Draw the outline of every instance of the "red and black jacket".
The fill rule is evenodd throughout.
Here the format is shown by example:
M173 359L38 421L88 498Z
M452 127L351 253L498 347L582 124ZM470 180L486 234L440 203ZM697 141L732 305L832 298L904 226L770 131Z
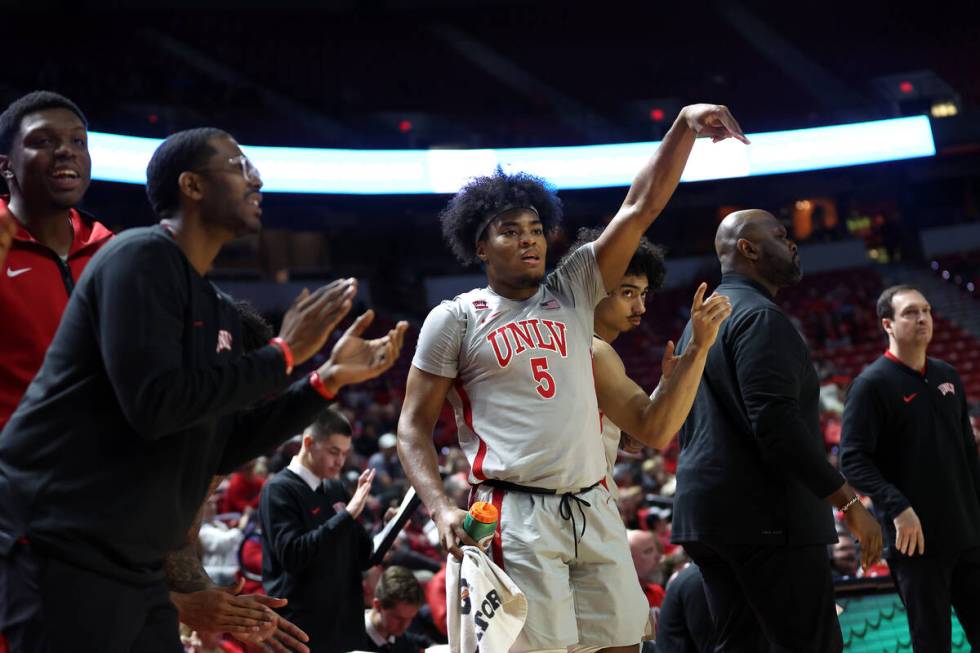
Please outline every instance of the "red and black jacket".
M0 323L0 385L0 431L9 419L29 384L42 364L45 353L54 336L71 293L84 268L92 257L113 235L109 229L85 213L72 209L70 215L74 236L67 259L63 261L53 250L38 242L21 224L0 275L0 305L2 312ZM0 196L0 212L7 212L7 197Z

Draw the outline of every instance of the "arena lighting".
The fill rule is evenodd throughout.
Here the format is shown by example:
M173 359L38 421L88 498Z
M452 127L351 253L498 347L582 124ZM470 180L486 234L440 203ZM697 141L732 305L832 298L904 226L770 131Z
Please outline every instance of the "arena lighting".
M346 194L406 194L455 193L469 178L490 173L500 164L507 171L526 171L543 177L562 190L628 186L659 143L653 142L585 146L456 150L358 150L241 146L261 171L266 192ZM749 147L731 139L714 145L709 139L698 139L681 181L685 182L796 172L908 159L935 155L935 148L928 116L913 117L797 130L749 134L752 143ZM144 184L146 163L161 140L93 132L89 134L93 180Z

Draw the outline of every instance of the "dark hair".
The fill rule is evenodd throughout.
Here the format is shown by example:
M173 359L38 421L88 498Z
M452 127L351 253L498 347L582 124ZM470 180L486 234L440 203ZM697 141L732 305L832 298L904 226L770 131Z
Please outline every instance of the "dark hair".
M27 94L12 102L0 115L0 154L9 154L15 136L25 115L49 109L61 108L69 110L76 114L87 130L88 126L87 119L79 107L71 100L59 94L50 91L38 90Z
M181 131L170 135L154 152L147 166L146 175L146 192L153 211L159 217L167 217L178 208L180 192L177 179L184 172L201 168L216 151L209 143L214 138L232 138L227 132L214 128L206 127Z
M488 216L495 216L513 209L534 207L546 231L553 229L560 223L562 212L561 202L553 188L542 179L526 173L506 174L499 166L492 175L475 178L463 187L450 201L439 217L444 238L457 259L465 265L477 263L476 250L477 233Z
M391 566L384 571L376 586L375 593L375 598L379 600L383 608L391 608L400 602L418 606L424 603L425 599L422 589L418 581L409 569L399 566Z
M641 237L638 247L630 261L624 275L646 276L651 291L659 290L663 285L666 274L665 259L665 250L662 246L653 244L645 237ZM603 232L603 228L581 228L577 234L576 239L560 262L558 267L564 264L572 254L583 246L598 239Z
M254 351L266 345L274 335L273 327L255 309L248 301L241 300L234 303L235 307L241 321L241 333L243 349L245 353Z
M311 430L314 440L322 441L332 435L337 434L343 435L348 437L352 437L352 428L350 423L346 417L338 411L331 408L327 408L320 413L312 425Z
M901 284L888 287L881 294L878 299L876 308L879 319L894 319L894 314L893 299L896 294L903 292L914 291L923 294L917 287L906 284Z

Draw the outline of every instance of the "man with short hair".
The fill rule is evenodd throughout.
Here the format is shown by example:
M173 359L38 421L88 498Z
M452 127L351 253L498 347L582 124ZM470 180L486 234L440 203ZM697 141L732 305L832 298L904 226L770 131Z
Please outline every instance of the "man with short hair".
M663 603L664 589L661 584L660 565L662 558L662 553L659 542L654 534L648 531L638 530L629 530L627 534L632 559L638 580L651 608L657 608Z
M600 412L607 467L606 484L614 499L618 497L618 488L614 478L614 468L620 446L632 450L644 446L660 449L666 448L690 412L708 353L721 325L731 312L727 297L715 295L705 300L706 284L697 289L690 315L698 327L696 333L697 346L687 348L686 356L674 356L674 342L668 341L662 361L662 379L650 396L627 375L623 361L611 344L620 335L638 327L645 313L648 294L660 290L666 273L663 250L643 237L630 261L621 282L596 305L592 348L596 390ZM563 260L567 260L582 247L595 241L602 233L600 229L582 229Z
M262 525L263 557L263 584L268 594L285 598L290 602L279 611L309 635L309 648L314 653L344 653L358 648L364 637L361 590L362 571L368 568L373 546L372 539L357 521L368 499L375 471L370 468L360 475L354 496L349 498L339 479L351 447L352 426L338 410L326 409L304 431L300 451L285 468L268 481L261 492L259 513Z
M73 290L86 264L113 235L106 227L78 207L90 183L91 160L88 148L87 119L78 106L68 98L48 91L34 91L12 102L0 115L0 174L9 194L0 196L0 260L0 268L0 301L5 317L0 323L0 431L6 423L41 365Z
M716 291L730 297L733 310L709 355L692 411L681 432L672 536L698 564L704 578L706 595L716 627L717 651L751 651L762 650L827 653L843 648L826 546L837 540L832 507L842 510L849 529L860 539L866 568L879 557L882 531L835 468L827 460L819 427L819 383L804 340L774 299L780 289L798 282L802 275L797 248L780 221L766 211L752 209L728 214L717 228L715 243L723 278ZM677 346L680 353L692 344L695 325L689 321Z
M147 192L161 225L127 231L102 248L75 289L40 370L0 437L0 577L18 579L3 595L27 615L16 615L26 632L18 651L51 650L98 651L117 650L180 651L175 612L164 581L164 554L182 544L215 474L228 472L286 438L315 415L341 386L374 377L389 368L400 348L404 323L374 342L359 337L372 318L370 312L359 318L332 350L330 360L308 378L287 387L291 366L310 359L324 344L331 330L349 309L355 289L352 282L338 282L299 297L285 317L279 338L252 353L242 354L240 320L231 300L204 278L223 243L260 229L261 179L229 134L213 128L174 133L156 150L147 169Z
M964 386L952 365L926 355L934 331L930 303L916 287L899 284L883 290L876 309L888 341L888 349L853 381L846 400L842 423L841 468L851 484L871 497L886 537L888 565L908 614L913 648L917 653L951 650L951 606L955 611L973 650L980 650L980 457L974 440Z
M565 649L612 652L635 652L648 617L647 605L629 567L625 530L610 495L601 485L606 471L591 357L595 305L620 283L643 234L658 216L674 191L698 135L747 141L726 107L697 104L683 109L658 149L637 175L618 213L595 242L582 247L550 275L545 276L546 234L561 219L561 200L542 180L524 173L508 174L502 170L473 180L456 194L441 215L443 235L462 263L483 265L489 284L434 307L423 325L408 379L397 435L403 468L436 522L444 548L459 558L460 543L475 545L462 526L467 512L455 507L443 492L432 433L447 398L455 409L461 445L470 462L475 499L496 504L501 518L492 548L495 560L528 598L528 615L513 652Z
M422 588L412 572L406 568L394 565L385 570L377 584L371 609L365 611L364 618L366 637L361 650L379 653L417 653L432 644L428 639L407 631L425 600Z
M0 350L4 350L4 365L0 367L0 430L5 424L40 366L70 297L71 290L94 253L112 237L111 232L78 207L90 182L90 161L87 146L87 120L78 107L68 98L46 91L34 91L12 102L0 117L0 175L10 193L0 197L0 302L15 318L0 322ZM206 579L194 546L187 550L167 553L167 575L172 589L181 590L171 594L182 619L233 632L242 639L258 635L229 624L230 612L237 612L236 618L262 617L267 614L261 603L273 600L263 596L232 596L230 592L194 594L175 562L180 555L200 569L200 575ZM61 243L66 229L73 233L66 253ZM3 273L4 263L11 248L10 267ZM197 541L196 529L190 540Z

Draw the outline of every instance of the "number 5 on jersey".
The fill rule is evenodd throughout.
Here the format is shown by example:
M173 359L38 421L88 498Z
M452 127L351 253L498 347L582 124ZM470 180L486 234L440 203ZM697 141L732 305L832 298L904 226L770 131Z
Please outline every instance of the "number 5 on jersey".
M554 397L556 392L556 385L554 377L548 371L548 359L545 357L535 357L530 359L530 364L533 377L537 384L535 389L540 396L545 399L550 399Z

